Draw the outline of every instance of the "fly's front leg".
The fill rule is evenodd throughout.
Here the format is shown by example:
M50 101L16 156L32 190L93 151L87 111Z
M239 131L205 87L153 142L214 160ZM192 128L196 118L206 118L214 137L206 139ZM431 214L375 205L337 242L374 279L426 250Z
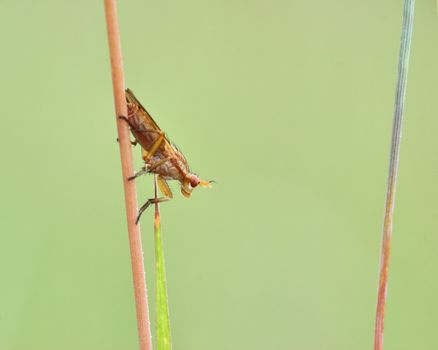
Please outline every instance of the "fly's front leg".
M138 215L135 222L137 225L139 221L142 214L151 204L155 204L164 202L169 200L172 198L166 197L160 197L158 198L154 198L148 199L144 205L139 209Z

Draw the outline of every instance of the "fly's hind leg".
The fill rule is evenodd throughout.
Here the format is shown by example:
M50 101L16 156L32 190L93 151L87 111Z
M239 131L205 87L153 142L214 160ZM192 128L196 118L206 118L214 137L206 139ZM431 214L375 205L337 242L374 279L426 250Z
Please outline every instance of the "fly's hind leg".
M138 110L139 108L135 104L131 103L127 103L128 117L124 116L118 116L118 118L123 120L126 121L131 127L130 121L129 123L129 118L133 116Z
M143 148L142 156L145 163L149 163L148 162L154 155L158 149L165 138L165 136L163 132L159 131L159 134L157 138L153 144L150 150L144 150Z
M132 127L129 121L129 118L124 116L118 116L119 119L123 120L128 124L131 129ZM134 141L130 141L131 145L136 146L138 142L135 139ZM116 138L117 142L119 142L119 138Z
M138 143L136 140L132 141L133 140L130 141L131 145L136 146ZM117 138L116 141L119 142L119 138Z
M138 111L138 106L132 103L127 103L128 115L129 116L118 116L119 119L124 120L131 128L132 126L129 119Z
M145 204L139 209L138 215L135 222L137 225L143 212L152 204L161 203L169 200L172 198L166 197L161 197L157 198L152 198L147 200Z
M129 125L130 125L129 120L129 118L125 116L118 116L119 119L123 120Z
M151 158L156 152L164 140L164 133L162 132L161 131L157 139L154 143L149 151L142 149L142 155L143 159L146 164L141 170L128 178L128 180L132 180L151 171L153 169L163 164L169 160L171 158L166 158L159 161L153 164L148 165L148 163Z

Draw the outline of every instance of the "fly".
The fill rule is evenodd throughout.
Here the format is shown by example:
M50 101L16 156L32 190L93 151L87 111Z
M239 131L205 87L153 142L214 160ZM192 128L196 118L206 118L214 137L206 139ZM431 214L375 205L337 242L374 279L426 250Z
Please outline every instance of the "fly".
M150 115L137 99L130 89L126 89L126 98L128 110L128 116L122 118L126 120L130 127L132 133L136 140L134 144L139 143L142 148L142 157L145 164L140 171L127 179L132 180L144 174L151 173L157 174L158 187L164 196L157 198L148 199L144 205L140 208L136 221L137 224L141 215L151 204L163 202L172 199L173 195L167 181L172 180L177 180L180 184L181 193L188 199L196 186L211 187L211 181L201 181L195 174L191 173L188 163L181 151L176 148L169 140Z

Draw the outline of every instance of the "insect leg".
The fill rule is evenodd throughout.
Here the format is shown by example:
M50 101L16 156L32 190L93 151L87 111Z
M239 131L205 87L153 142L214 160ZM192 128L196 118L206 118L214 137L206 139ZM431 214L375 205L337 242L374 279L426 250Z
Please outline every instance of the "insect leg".
M118 116L118 118L125 120L130 126L129 118L133 116L138 110L138 107L135 105L131 103L129 103L127 104L128 110L128 117L124 116Z
M173 198L173 195L171 190L165 179L160 175L157 176L157 181L159 189L160 189L161 193L163 193L165 197L172 198Z
M129 118L124 116L118 116L118 118L123 120L128 124L131 129L132 129L132 127L129 121ZM133 146L137 145L137 140L133 140L135 141L130 141ZM117 137L117 142L119 142L119 140Z
M157 198L154 198L148 199L144 205L139 209L138 215L135 222L137 224L143 212L152 204L161 203L170 200L170 198L168 197L161 197Z
M164 139L164 133L162 132L160 132L158 137L157 139L152 146L150 150L144 150L148 153L144 154L143 155L143 160L147 163L150 159L153 156L160 146Z
M172 158L170 157L168 157L152 164L148 164L142 167L142 169L134 174L133 176L128 177L128 179L129 181L134 179L145 174L152 172L152 170L160 166Z
M138 143L136 140L134 141L130 141L131 145L136 146ZM117 138L116 141L119 142L119 138Z
M171 159L171 157L166 157L168 158L165 158L161 160L149 165L148 170L150 172L154 169L160 166L165 163Z
M128 123L129 126L130 124L128 117L124 116L118 116L118 118L123 120Z
M147 167L145 165L141 170L137 172L132 176L128 177L128 181L134 180L136 178L140 176L148 173L149 171Z

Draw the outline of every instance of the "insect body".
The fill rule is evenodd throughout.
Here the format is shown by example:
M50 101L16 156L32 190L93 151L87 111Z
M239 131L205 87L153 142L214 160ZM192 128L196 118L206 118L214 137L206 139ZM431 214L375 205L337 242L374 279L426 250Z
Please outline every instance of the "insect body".
M203 181L198 178L195 174L191 173L187 161L184 156L169 140L146 110L137 99L131 90L127 88L126 93L126 98L128 109L128 117L124 118L128 123L137 143L141 144L142 150L142 155L145 165L142 169L133 176L128 179L132 180L141 175L148 173L153 173L158 175L157 180L160 190L165 197L150 199L140 208L137 220L138 221L142 213L150 204L170 200L173 196L166 180L175 180L179 181L182 194L189 199L194 188L199 185L203 187L210 187L211 182Z

